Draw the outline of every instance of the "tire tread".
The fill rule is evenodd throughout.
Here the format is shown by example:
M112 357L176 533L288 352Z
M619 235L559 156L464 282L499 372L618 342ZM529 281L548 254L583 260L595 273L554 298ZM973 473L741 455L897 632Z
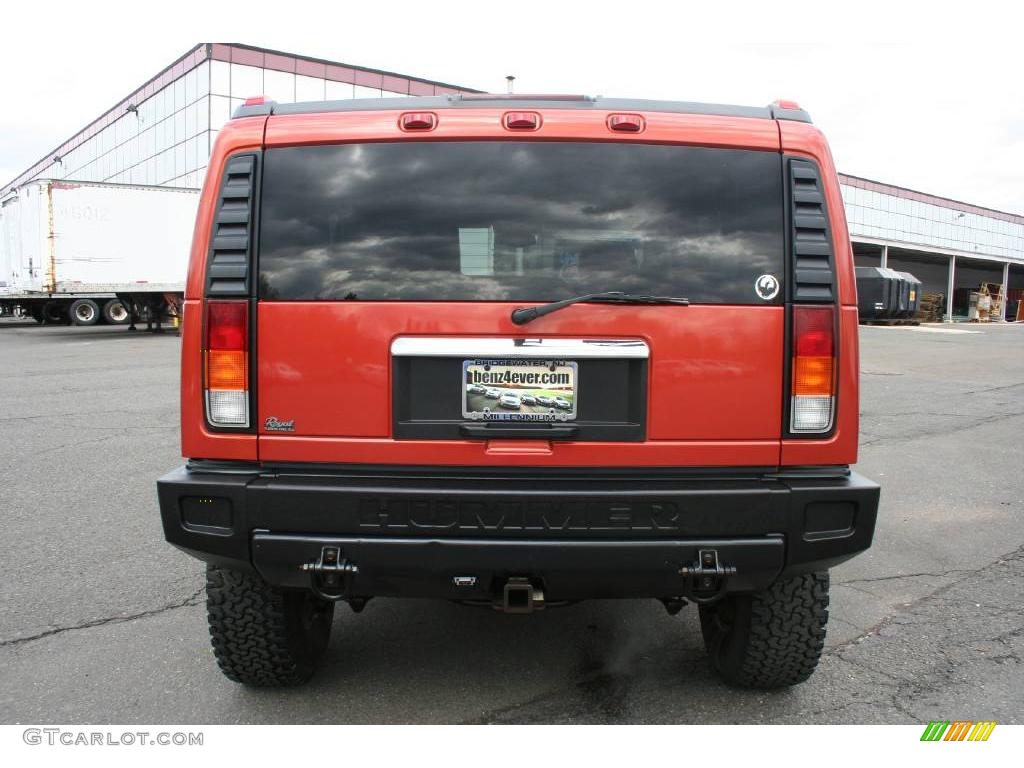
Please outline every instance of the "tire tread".
M808 679L816 668L824 647L829 603L829 575L826 570L802 575L777 582L767 589L746 598L747 603L739 614L741 620L729 630L730 638L709 629L709 623L714 621L714 610L701 609L701 619L705 627L705 640L714 666L727 681L738 686L760 689L771 689L795 685Z
M260 687L295 685L303 682L311 676L317 659L299 651L289 619L285 593L269 586L257 576L208 565L206 585L208 625L215 657L222 672L233 681Z

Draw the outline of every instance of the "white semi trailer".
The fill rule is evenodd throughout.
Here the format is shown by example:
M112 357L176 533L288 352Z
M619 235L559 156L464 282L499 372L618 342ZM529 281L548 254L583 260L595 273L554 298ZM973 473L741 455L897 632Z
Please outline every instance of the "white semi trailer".
M125 323L143 319L152 325L179 315L199 194L193 189L41 179L25 183L0 200L0 314L22 315L43 323L67 323L89 326L99 322Z

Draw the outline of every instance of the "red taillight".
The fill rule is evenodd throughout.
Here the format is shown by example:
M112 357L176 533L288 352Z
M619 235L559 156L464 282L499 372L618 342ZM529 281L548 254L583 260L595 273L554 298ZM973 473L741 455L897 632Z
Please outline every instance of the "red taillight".
M835 406L836 382L835 308L831 306L796 306L793 310L793 329L791 383L791 418L790 431L797 433L827 433L832 427Z
M248 303L239 301L212 301L207 304L206 349L221 350L243 350L247 349Z
M611 114L608 119L608 126L610 130L620 132L639 132L643 130L644 126L644 120L640 115L628 114Z
M434 128L437 122L436 114L431 113L405 113L400 116L399 123L401 129L407 131L417 131L430 130Z
M541 123L541 118L539 114L535 112L507 112L503 117L503 123L506 128L512 130L534 130L538 129Z
M249 342L248 303L244 301L209 301L206 306L204 350L205 392L207 419L213 426L248 427L249 421L248 380L249 376L248 355Z

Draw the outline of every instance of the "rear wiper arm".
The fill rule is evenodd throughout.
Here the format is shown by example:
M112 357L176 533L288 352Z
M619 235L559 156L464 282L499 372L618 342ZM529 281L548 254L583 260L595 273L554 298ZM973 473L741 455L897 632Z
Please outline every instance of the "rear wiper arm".
M598 302L632 304L670 304L688 306L690 301L685 298L662 296L635 295L617 291L609 291L585 295L553 302L539 306L526 308L522 307L512 310L511 321L517 325L522 325L542 316L546 315L574 304L585 302Z

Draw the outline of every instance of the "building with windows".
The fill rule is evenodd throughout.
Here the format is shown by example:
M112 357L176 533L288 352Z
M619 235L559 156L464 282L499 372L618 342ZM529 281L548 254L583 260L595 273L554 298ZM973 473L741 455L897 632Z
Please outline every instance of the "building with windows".
M200 43L1 188L0 201L21 184L38 177L146 185L197 187L203 183L209 153L218 131L245 98L259 94L280 102L397 96L420 96L479 92L471 88L239 44ZM1024 290L1024 216L1002 212L844 174L840 179L857 265L884 266L912 273L923 282L922 291L944 294L949 317L965 316L969 292L985 282L1002 284L1012 300Z
M262 95L280 102L373 97L441 95L477 91L413 77L234 44L205 43L199 44L0 189L0 199L20 184L35 178L69 179L131 184L197 187L202 184L211 147L220 128L247 96Z
M1002 285L1011 303L1020 300L1024 291L1024 216L994 210L840 173L840 180L856 264L860 266L880 266L911 273L922 282L922 292L943 293L947 315L955 318L967 316L971 290L976 292L982 282Z

